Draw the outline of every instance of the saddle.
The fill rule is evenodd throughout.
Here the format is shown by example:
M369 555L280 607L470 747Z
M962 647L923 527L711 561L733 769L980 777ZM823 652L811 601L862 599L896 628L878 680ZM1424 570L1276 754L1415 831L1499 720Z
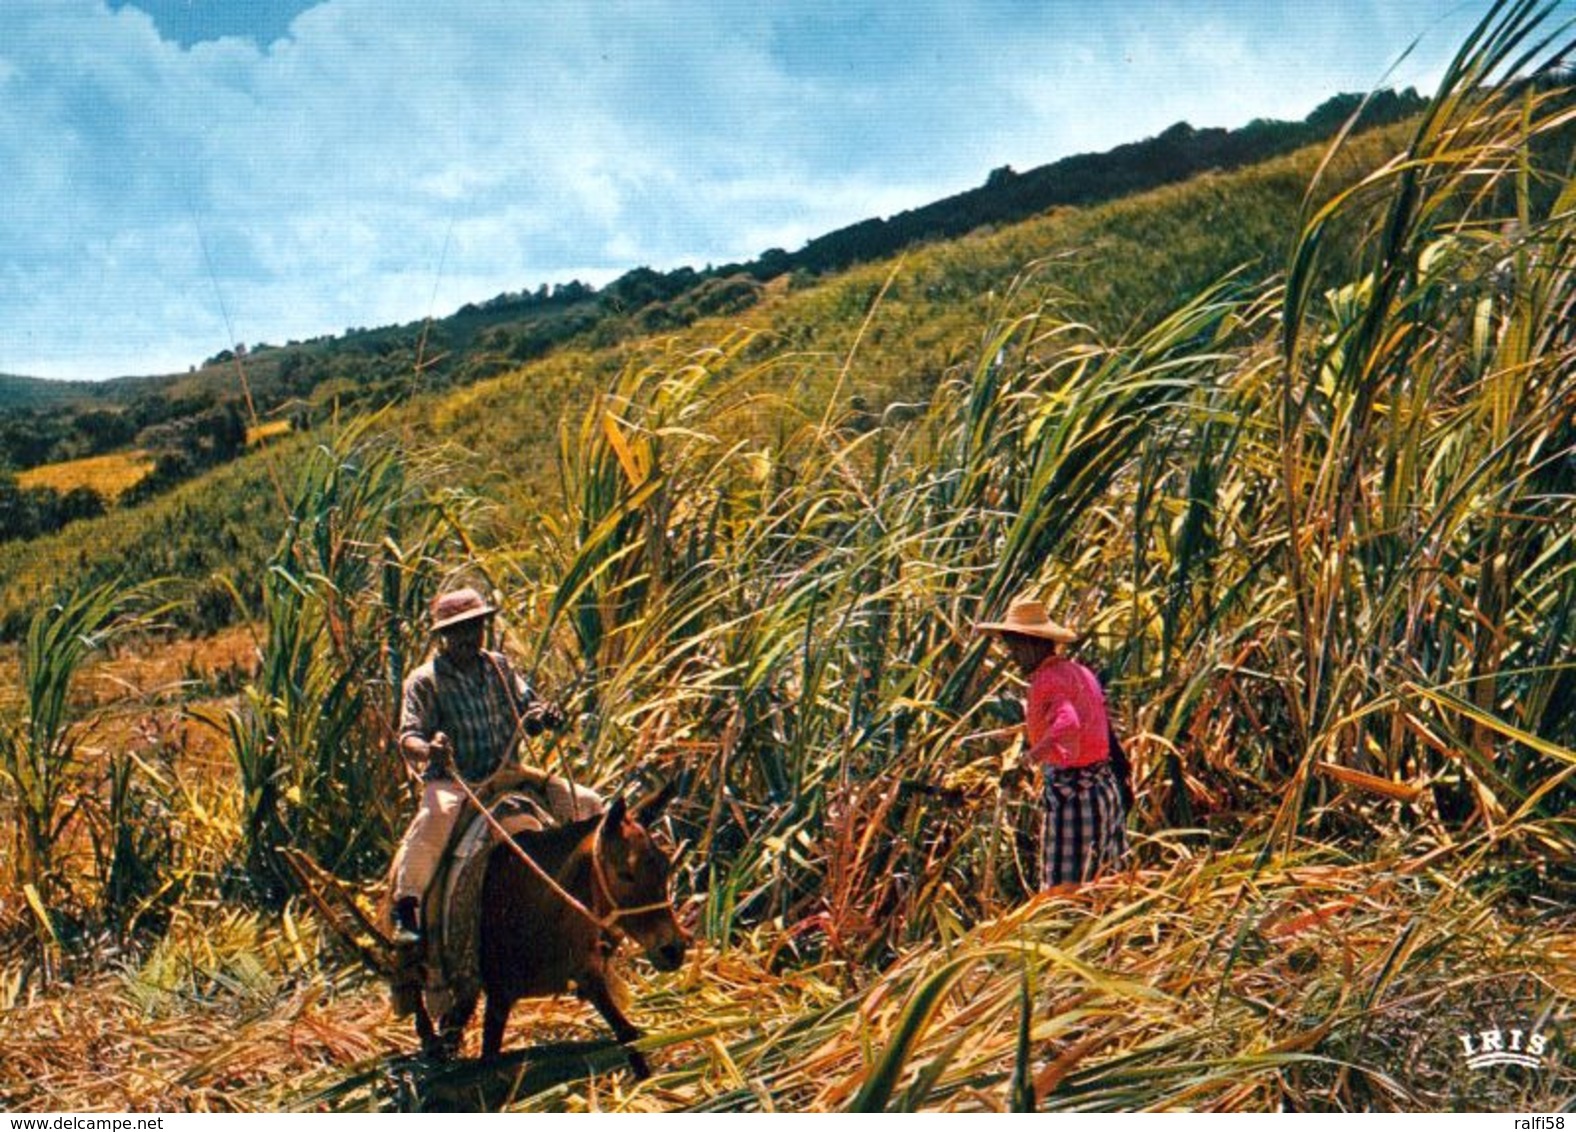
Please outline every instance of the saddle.
M390 983L392 1007L396 1018L414 1013L420 996L425 994L428 1012L436 1018L446 1014L455 1003L473 1001L480 992L479 945L482 887L491 850L502 841L496 829L470 806L457 824L423 903L423 944L402 954ZM493 775L477 798L511 838L521 832L545 829L603 812L606 807L597 793L536 769L513 767Z

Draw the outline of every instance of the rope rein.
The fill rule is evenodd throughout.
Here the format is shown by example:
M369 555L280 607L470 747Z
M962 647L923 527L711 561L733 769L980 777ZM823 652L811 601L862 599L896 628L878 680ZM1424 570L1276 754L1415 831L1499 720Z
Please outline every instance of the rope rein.
M605 922L615 924L618 919L660 909L669 905L667 899L631 908L620 908L607 880L601 859L601 824L596 831L592 848L593 880L602 887L603 894L611 911ZM483 654L498 677L515 723L506 750L513 750L525 732L523 715L516 704L515 688L497 654L484 650ZM574 781L566 775L565 780L568 785L570 811L572 818L579 819L579 797ZM521 849L521 855L528 857Z
M601 887L605 898L611 910L607 918L612 922L625 918L668 908L670 906L667 899L636 906L619 906L606 876L601 858L602 836L602 826L598 825L594 835L591 857L594 884Z

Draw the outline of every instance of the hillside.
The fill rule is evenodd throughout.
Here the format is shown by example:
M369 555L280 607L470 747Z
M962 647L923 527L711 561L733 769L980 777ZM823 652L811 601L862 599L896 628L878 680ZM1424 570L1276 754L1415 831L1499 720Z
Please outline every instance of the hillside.
M1357 130L1374 129L1417 114L1425 101L1412 89L1332 96L1299 122L1259 119L1240 129L1194 128L1181 121L1158 136L1100 153L1078 154L1024 171L994 169L982 186L887 218L871 218L811 240L799 251L772 249L750 262L660 273L637 267L601 291L578 283L498 295L427 323L356 330L282 347L258 344L245 354L254 371L255 394L266 413L279 398L306 394L334 368L332 358L341 352L361 361L427 340L426 364L446 373L458 367L439 355L469 355L484 331L503 331L513 360L523 360L609 316L638 314L655 301L689 307L699 316L718 303L716 283L742 275L761 282L795 271L819 275L890 256L916 244L953 238L984 226L1016 222L1058 206L1097 204L1212 171L1224 171L1263 161L1330 138L1355 115ZM118 378L100 382L51 382L0 375L0 411L75 402L84 397L124 405L140 395L225 397L234 394L233 351L223 351L186 374ZM299 380L302 369L320 371L305 381Z
M45 409L66 406L84 406L106 393L108 383L60 381L0 374L0 411Z
M0 473L134 449L152 453L155 467L131 503L192 477L221 459L192 457L206 431L233 406L264 420L285 419L300 427L344 411L369 411L419 392L463 386L569 345L596 348L685 327L709 316L737 314L758 302L764 282L791 276L798 285L836 271L991 225L1009 224L1060 206L1095 204L1213 170L1238 168L1328 137L1360 110L1359 128L1374 128L1417 112L1422 102L1414 92L1380 92L1367 100L1349 94L1330 99L1301 122L1257 121L1239 130L1195 129L1181 122L1159 136L1099 154L1076 155L1023 173L996 169L981 187L889 218L873 218L812 240L795 253L773 248L747 263L665 272L637 267L600 290L577 282L498 295L428 322L355 330L306 342L234 344L185 374L124 378L98 383L41 383L24 379L0 381ZM50 532L85 512L45 495L7 496L12 518L0 515L0 542Z
M386 420L414 441L448 443L460 480L529 512L557 483L555 456L561 419L575 415L634 358L659 357L743 331L758 336L755 352L784 352L791 358L761 390L792 384L800 412L819 415L856 340L858 358L839 394L876 405L925 399L943 375L976 354L982 326L1009 308L1050 302L1087 323L1096 336L1109 337L1172 306L1222 275L1237 270L1242 287L1281 269L1286 237L1322 153L1313 147L1238 173L1214 173L1107 205L1058 209L1034 219L912 249L908 254L816 280L783 277L753 294L750 306L640 338L620 333L600 347L593 336L455 390L424 389L410 377L413 348L392 379L408 388L405 404ZM23 611L43 593L41 578L172 577L192 604L177 616L191 628L210 629L234 616L228 586L214 576L229 575L250 605L258 596L256 577L287 509L281 495L295 447L247 456L141 505L77 523L61 535L0 546L0 626L14 635ZM1327 192L1364 173L1401 136L1399 126L1355 141L1327 174ZM276 379L275 355L260 353L246 359L243 368L255 393ZM232 358L226 373L233 389L240 374ZM331 382L317 390L325 396L343 389Z

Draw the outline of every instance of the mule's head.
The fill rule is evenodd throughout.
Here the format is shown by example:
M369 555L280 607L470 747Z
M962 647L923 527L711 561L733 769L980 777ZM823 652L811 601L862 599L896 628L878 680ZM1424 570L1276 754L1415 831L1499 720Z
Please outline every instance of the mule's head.
M661 971L673 971L682 964L688 940L677 920L667 894L671 861L657 844L648 829L673 795L672 783L630 807L619 796L605 813L598 839L598 871L610 907L603 912L616 915L618 926L640 944L650 962Z

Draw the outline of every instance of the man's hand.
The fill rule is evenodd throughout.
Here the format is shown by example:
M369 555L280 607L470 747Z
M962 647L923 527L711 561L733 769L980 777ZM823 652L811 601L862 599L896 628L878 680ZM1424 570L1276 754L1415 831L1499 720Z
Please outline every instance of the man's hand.
M565 725L565 715L561 708L554 702L541 701L528 707L522 718L522 725L526 735L536 737L545 729L557 731Z
M452 771L453 747L452 741L446 733L438 731L428 743L427 752L427 765L423 777L429 781L438 780L449 777Z

